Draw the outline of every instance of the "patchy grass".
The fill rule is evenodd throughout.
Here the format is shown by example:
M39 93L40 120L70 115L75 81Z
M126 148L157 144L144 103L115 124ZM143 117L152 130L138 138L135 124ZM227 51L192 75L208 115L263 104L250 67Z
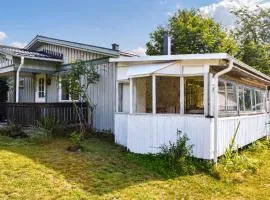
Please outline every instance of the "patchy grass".
M244 181L238 182L218 180L209 174L206 168L202 167L201 170L193 175L178 175L171 173L162 160L149 155L142 156L125 152L122 148L106 140L101 140L97 138L90 138L84 144L85 149L84 152L76 153L67 152L66 149L70 144L69 140L61 138L56 139L48 144L42 144L30 143L25 140L13 139L0 135L0 199L212 199L268 199L270 196L270 150L267 148L258 148L253 146L251 149L245 151L246 156L250 156L262 161L262 163L255 174L245 176Z

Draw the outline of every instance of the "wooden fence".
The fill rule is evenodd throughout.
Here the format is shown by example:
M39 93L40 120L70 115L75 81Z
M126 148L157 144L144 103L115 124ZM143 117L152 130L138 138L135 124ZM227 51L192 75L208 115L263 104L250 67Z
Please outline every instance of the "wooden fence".
M79 124L79 118L73 103L0 103L0 120L6 120L8 123L13 122L24 125L32 125L43 118L54 118L61 123L68 124ZM83 117L88 121L88 110L86 104L77 104L81 109Z

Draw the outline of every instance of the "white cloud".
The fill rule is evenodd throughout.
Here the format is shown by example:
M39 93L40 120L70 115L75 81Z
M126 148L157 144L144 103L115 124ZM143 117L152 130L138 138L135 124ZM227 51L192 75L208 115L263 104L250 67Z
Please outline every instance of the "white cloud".
M10 45L14 47L20 48L24 48L27 44L28 43L23 43L16 41L14 43L13 41Z
M199 9L202 14L202 15L207 16L212 18L216 21L220 23L224 26L227 27L231 27L233 26L235 21L235 17L229 12L233 9L238 9L244 6L246 6L250 11L254 11L257 7L257 5L258 5L263 8L270 8L270 2L268 1L269 2L262 0L222 0L217 3L214 3L207 6L202 7Z
M4 40L7 36L8 35L4 32L1 32L0 30L0 41Z
M140 56L145 56L146 54L146 48L144 47L138 46L140 47L138 47L135 49L131 51L133 53Z

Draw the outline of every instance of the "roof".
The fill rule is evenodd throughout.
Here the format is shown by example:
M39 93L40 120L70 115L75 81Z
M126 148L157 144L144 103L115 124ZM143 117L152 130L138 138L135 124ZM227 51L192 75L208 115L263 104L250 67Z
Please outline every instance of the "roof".
M23 57L31 59L42 60L53 61L60 62L64 61L62 59L62 55L58 54L51 54L44 52L31 51L19 48L12 47L8 46L0 45L0 53L3 53L1 54L17 57Z
M270 81L270 77L266 75L252 67L238 60L231 56L226 53L208 53L206 54L189 54L169 55L148 56L136 57L128 57L110 58L109 62L126 63L133 63L135 64L136 62L143 63L143 62L150 63L170 61L193 60L228 60L233 58L234 60L234 65L235 65L242 68L246 71L250 72L259 76L263 78L268 81Z
M53 44L70 48L73 48L85 51L102 54L104 55L116 57L120 55L120 53L119 51L108 48L101 47L92 45L74 42L65 40L57 39L39 35L37 35L30 43L26 45L25 49L30 50L32 50L37 46L43 43L46 43Z

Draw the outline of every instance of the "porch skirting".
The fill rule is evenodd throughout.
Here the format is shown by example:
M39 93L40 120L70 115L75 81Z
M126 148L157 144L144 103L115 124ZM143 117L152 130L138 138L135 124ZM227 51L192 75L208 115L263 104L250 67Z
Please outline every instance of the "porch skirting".
M115 113L115 142L128 148L131 152L143 154L160 152L160 146L170 142L168 141L175 142L177 138L177 129L188 135L189 143L193 145L193 155L198 158L207 159L214 159L214 118L206 118L201 115L189 115L167 114L131 114ZM240 120L240 127L236 139L236 146L242 147L267 135L268 131L267 124L269 121L269 114L259 114L261 115L243 116L235 117L219 118L218 123L218 139L217 148L218 156L223 155L231 140L238 123Z

